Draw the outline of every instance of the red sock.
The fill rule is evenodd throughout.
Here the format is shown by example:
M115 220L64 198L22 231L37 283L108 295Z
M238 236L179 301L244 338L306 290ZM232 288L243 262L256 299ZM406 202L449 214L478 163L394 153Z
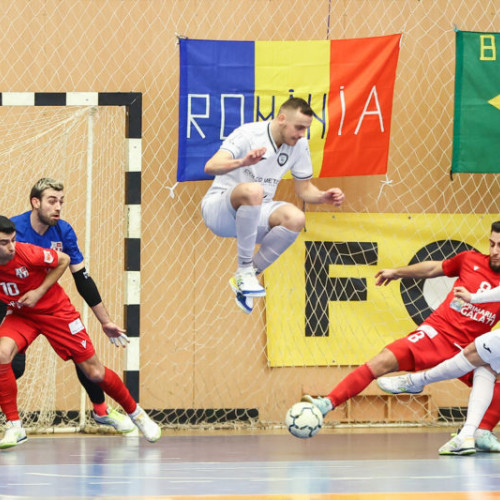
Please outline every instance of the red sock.
M98 416L102 416L107 415L107 412L108 406L105 402L103 403L98 403L100 404L94 403L93 402L93 407L94 411Z
M375 378L367 364L360 366L344 378L333 390L328 396L333 403L334 407L338 406L359 393L367 387Z
M112 370L105 367L105 373L104 380L98 384L103 390L103 391L121 405L124 410L129 414L134 412L137 406L137 404L132 397L120 377Z
M493 399L480 424L478 428L493 431L494 428L498 423L500 419L500 383L496 382L494 388Z
M11 364L0 364L0 407L8 421L19 420L19 416L17 404L17 384Z

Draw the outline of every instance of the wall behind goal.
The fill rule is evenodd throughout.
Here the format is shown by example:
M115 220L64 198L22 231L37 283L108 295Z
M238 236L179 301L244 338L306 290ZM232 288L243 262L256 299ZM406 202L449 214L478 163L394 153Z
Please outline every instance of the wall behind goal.
M134 91L143 93L141 375L141 404L146 408L172 411L163 413L164 423L195 418L200 412L183 410L241 409L245 419L259 412L262 422L281 421L287 407L305 391L326 392L349 370L345 367L301 367L271 368L267 361L265 304L261 299L251 317L243 315L235 306L226 281L235 268L235 242L214 237L202 224L199 207L208 182L176 184L179 61L177 35L195 38L238 40L307 40L364 37L403 33L396 81L388 175L318 180L319 187L338 185L348 197L340 213L485 214L488 219L498 218L499 179L493 175L457 175L450 181L454 72L454 25L463 30L500 31L500 15L494 1L456 0L368 0L346 1L324 0L241 0L237 2L188 0L107 0L62 2L54 0L2 1L1 35L2 92ZM428 389L431 399L417 403L410 419L421 419L421 408L434 412L439 407L461 406L467 401L467 392L457 383L447 383ZM369 387L365 397L355 401L372 420L387 419L387 404L375 387ZM401 322L401 335L407 332L408 319L387 308L376 320L380 331L379 345L373 345L373 355L388 341L381 318L390 316L393 323ZM104 274L99 285L107 303L123 297L112 290L122 286L123 277ZM106 255L100 251L92 269L111 267L123 250L123 241L117 240ZM297 203L288 180L278 189L278 197ZM364 332L347 331L346 348L354 347ZM466 218L452 237L474 234ZM338 417L348 421L358 420L352 407ZM30 186L39 177L31 172L21 181ZM74 224L82 240L85 221L78 219ZM391 265L404 265L394 253ZM121 193L114 190L112 196L122 204ZM306 207L311 211L326 211L326 207ZM484 251L485 241L471 242ZM97 197L110 195L104 186ZM400 290L394 283L391 290L396 297ZM69 176L66 183L79 182ZM7 160L1 168L10 168ZM69 209L65 216L72 221Z

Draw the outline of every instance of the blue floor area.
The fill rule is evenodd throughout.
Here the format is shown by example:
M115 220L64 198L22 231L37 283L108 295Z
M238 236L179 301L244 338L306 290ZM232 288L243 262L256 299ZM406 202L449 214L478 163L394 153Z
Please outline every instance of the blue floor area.
M229 434L176 436L166 435L157 443L151 444L138 437L72 435L68 436L31 437L21 446L0 452L0 499L42 498L47 499L117 499L170 498L178 496L200 496L251 495L262 499L269 495L293 495L359 493L450 492L500 492L500 454L479 453L469 457L440 457L436 450L449 437L449 433L378 433L374 434L323 434L309 440L298 440L288 435L250 434L243 435Z

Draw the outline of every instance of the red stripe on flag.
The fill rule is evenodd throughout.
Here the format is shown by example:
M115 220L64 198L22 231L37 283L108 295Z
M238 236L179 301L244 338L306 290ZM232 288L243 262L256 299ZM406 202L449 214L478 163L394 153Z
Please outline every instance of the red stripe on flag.
M387 168L394 83L401 35L388 36L360 39L331 41L330 70L330 90L328 99L329 127L325 143L322 167L319 177L331 177L386 174Z

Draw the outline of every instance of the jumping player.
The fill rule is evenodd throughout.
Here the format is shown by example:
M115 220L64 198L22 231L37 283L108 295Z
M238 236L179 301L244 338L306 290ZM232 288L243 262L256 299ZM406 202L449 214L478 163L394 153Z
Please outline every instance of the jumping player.
M491 330L499 318L500 303L492 302L479 305L471 304L457 304L452 290L443 302L414 332L388 345L377 355L365 364L357 368L346 377L325 397L303 396L302 400L315 404L324 415L366 388L372 380L394 371L420 371L434 366L458 353L477 337ZM428 261L394 269L383 269L376 274L377 286L386 285L396 279L406 278L425 279L441 276L458 277L455 284L471 290L485 290L497 287L500 282L500 221L492 223L488 256L475 251L466 251L443 261ZM492 402L479 427L484 430L476 439L476 446L485 451L500 451L500 444L491 431L500 419L500 383L496 383ZM469 375L461 379L470 386L472 377Z
M92 344L78 313L57 281L69 265L70 258L62 252L25 243L16 243L15 224L5 217L0 216L0 300L8 305L7 315L0 326L0 407L7 419L7 429L0 443L0 448L8 448L26 441L26 433L20 421L17 405L17 383L10 363L17 352L23 352L39 334L43 334L57 354L64 360L72 359L89 379L98 384L106 393L120 404L148 441L155 442L161 437L161 429L132 398L128 390L116 373L101 364L96 355ZM104 332L111 338L119 338L121 332Z
M69 223L60 218L64 199L64 186L62 182L49 178L41 178L33 186L30 193L31 210L11 218L16 227L16 241L30 243L46 248L51 248L64 252L70 256L70 263L69 267L79 293L91 309L101 324L104 332L121 334L110 338L116 345L125 347L128 341L125 331L112 321L105 307L96 284L85 268L84 258L79 248L75 232ZM104 393L100 387L86 377L77 365L75 365L78 378L85 389L93 405L92 416L97 423L114 427L119 433L127 433L132 431L136 428L129 418L106 404ZM24 354L18 353L13 360L13 368L16 378L20 378L24 374L26 361Z
M253 298L265 296L265 291L256 277L269 266L295 241L305 224L305 214L292 204L273 199L278 185L285 173L290 171L294 180L295 193L306 203L319 204L324 203L339 206L343 203L345 196L339 188L331 188L325 191L320 190L311 183L313 172L308 142L305 136L312 122L313 111L306 101L300 98L291 98L282 104L276 117L271 120L245 124L234 130L222 144L220 148L205 165L205 172L216 177L202 201L202 216L207 227L215 234L222 237L235 237L237 241L237 269L229 284L235 294L236 303L246 314L253 310ZM260 248L254 256L256 243L260 243Z

